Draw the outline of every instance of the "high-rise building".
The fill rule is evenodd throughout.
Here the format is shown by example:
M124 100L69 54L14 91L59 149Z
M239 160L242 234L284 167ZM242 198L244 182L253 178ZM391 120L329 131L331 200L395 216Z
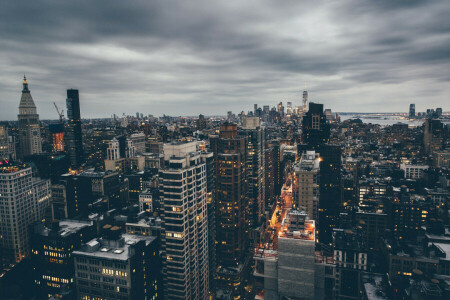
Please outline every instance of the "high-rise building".
M25 75L24 77L22 95L20 100L18 120L19 124L19 132L20 154L22 158L33 154L37 154L42 152L42 143L41 139L40 130L39 116L34 102L29 89L27 81Z
M204 116L205 115L200 114L198 119L197 122L197 128L198 130L202 130L206 128L207 124L206 120Z
M433 154L433 152L441 150L443 148L444 140L444 130L443 123L439 120L435 120L428 118L424 124L424 131L423 142L424 146L425 154L429 155Z
M226 123L221 125L219 136L211 139L211 148L214 152L216 183L216 238L217 284L217 289L230 289L233 297L245 298L245 293L244 289L248 273L249 254L248 247L247 207L248 201L248 172L247 168L248 154L248 137L244 136L238 136L236 124Z
M317 104L310 102L309 105L309 109L307 113L303 116L302 123L302 131L303 143L307 145L307 150L317 150L319 146L328 142L330 135L330 131L329 124L327 124L326 117L323 111L323 104Z
M254 275L257 281L261 281L264 288L264 299L321 299L320 294L317 289L315 277L321 274L316 274L315 257L315 221L307 219L307 215L304 211L290 210L283 220L278 237L278 250L271 250L259 249L254 258L256 265Z
M6 125L2 124L0 124L0 161L5 160L15 160L16 158L15 142L13 137L8 135L8 129Z
M162 293L161 289L159 249L157 237L125 234L121 235L119 226L104 225L103 230L103 237L87 242L83 248L73 252L75 271L75 279L78 299L121 299L125 300L142 299L161 299Z
M264 130L261 126L261 122L259 117L244 117L242 126L239 130L239 135L248 137L248 154L247 158L248 184L248 213L247 211L248 218L247 220L249 228L254 228L260 226L263 215L265 211L264 163Z
M302 107L303 114L305 114L308 110L308 93L305 89L303 92Z
M72 252L79 249L82 244L92 239L96 232L95 227L91 221L66 220L53 222L50 228L45 227L42 222L37 222L32 226L31 239L31 263L36 291L36 296L49 298L53 296L58 299L66 299L62 296L70 297L75 300L75 270Z
M75 89L68 89L66 102L67 106L68 127L67 130L67 141L68 151L70 156L71 166L75 168L79 167L84 161L84 155L82 139L81 117L80 112L79 92Z
M146 147L145 143L146 137L144 133L142 132L138 132L140 133L134 133L130 135L129 139L132 143L135 148L135 152L141 154L146 152Z
M207 299L209 292L208 225L207 202L206 166L201 157L200 153L196 151L196 142L175 142L164 145L165 165L159 173L160 181L160 198L162 206L163 232L162 238L163 262L163 273L165 277L164 292L166 299Z
M296 178L296 188L294 191L294 199L295 207L300 210L305 211L310 219L318 219L319 191L319 179L320 161L319 154L314 151L309 151L302 153L301 160L294 167Z
M367 271L368 261L367 246L365 242L363 231L357 228L353 229L333 229L333 243L335 267L335 274L334 299L361 299L359 292L361 287L360 274Z
M39 211L48 199L49 195L45 195L41 193L35 195L35 188L33 183L32 168L24 164L4 163L0 167L0 189L2 192L0 196L0 210L1 214L0 223L0 241L3 252L3 258L5 262L19 262L29 255L29 230L28 226L39 219ZM37 192L42 192L39 188ZM38 202L42 199L42 202Z
M415 104L410 104L409 111L409 118L415 118Z
M330 145L326 144L320 146L319 150L320 156L320 177L319 200L318 229L319 241L320 243L330 245L332 242L332 234L333 228L337 225L339 214L342 204L342 179L341 168L342 164L341 159L341 147L337 145Z
M63 152L65 148L64 137L64 124L60 123L56 123L58 124L49 124L49 129L51 136L51 138L52 152Z

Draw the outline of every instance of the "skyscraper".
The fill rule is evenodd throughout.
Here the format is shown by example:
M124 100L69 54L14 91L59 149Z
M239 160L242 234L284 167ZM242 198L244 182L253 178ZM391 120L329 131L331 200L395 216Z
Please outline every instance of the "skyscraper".
M49 201L48 180L45 183L39 182L36 188L33 182L32 171L31 167L23 164L3 163L0 169L0 189L2 192L0 198L0 209L1 213L0 224L0 245L3 250L3 257L4 261L10 263L15 262L19 262L29 254L29 233L28 226L39 219L39 213ZM47 190L44 189L47 185Z
M165 258L163 262L163 271L165 278L164 286L166 299L207 299L209 290L208 228L206 166L201 157L200 153L196 151L196 142L174 142L164 145L165 165L160 172L160 191L162 207L162 215L165 231L162 238L163 254Z
M27 81L25 75L24 77L22 95L20 100L18 120L19 124L19 133L20 151L20 155L22 158L29 155L41 153L42 151L42 143L40 133L39 116L34 102L29 89Z
M67 135L67 139L68 151L70 156L71 166L75 168L79 167L83 163L84 159L84 155L82 139L81 119L80 112L79 94L78 90L74 89L68 89L66 102L67 106L68 126Z
M304 115L308 110L308 93L305 89L303 92L302 108L303 112Z
M409 111L409 117L411 118L415 118L415 104L410 104Z
M330 129L328 123L327 125L326 117L323 111L323 104L318 104L310 102L309 105L309 109L307 113L303 116L302 123L302 131L303 143L305 143L307 147L307 150L317 150L319 146L328 142L330 135Z
M213 151L216 165L216 248L217 274L218 278L217 285L219 289L231 289L232 295L237 297L244 298L244 290L249 260L248 243L248 227L246 226L248 195L248 173L247 169L248 151L248 137L244 136L237 137L237 124L226 123L221 125L219 136L211 139L211 147Z
M239 131L239 134L248 138L248 154L247 159L248 181L248 218L247 220L249 228L254 228L260 225L262 216L263 216L265 210L264 193L265 195L264 180L264 131L261 127L260 117L245 117L243 120L243 124Z
M2 124L0 124L0 161L3 160L15 160L16 158L15 142L13 137L8 135L8 129L6 125Z

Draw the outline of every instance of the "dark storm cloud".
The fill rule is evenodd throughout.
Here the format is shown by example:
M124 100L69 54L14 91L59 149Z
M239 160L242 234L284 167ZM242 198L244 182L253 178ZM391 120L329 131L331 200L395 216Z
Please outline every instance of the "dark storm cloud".
M351 0L329 1L61 1L48 1L3 1L0 11L0 97L2 104L0 119L15 119L20 95L20 77L24 73L28 74L31 90L42 118L54 118L52 101L63 106L66 88L79 87L82 99L82 114L87 117L102 116L124 112L131 114L137 111L159 115L223 114L229 110L237 111L251 109L253 103L274 105L278 101L300 102L300 92L306 85L312 98L337 111L406 111L408 104L414 101L419 111L431 106L445 106L449 94L450 38L450 3L446 1L369 1ZM380 102L391 104L380 108Z

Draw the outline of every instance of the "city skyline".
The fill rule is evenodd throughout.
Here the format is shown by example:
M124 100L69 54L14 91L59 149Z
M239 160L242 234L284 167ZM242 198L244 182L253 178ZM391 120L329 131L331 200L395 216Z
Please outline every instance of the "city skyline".
M198 1L197 5L137 2L132 4L110 3L106 7L100 3L55 4L48 1L24 5L20 1L5 4L0 19L1 52L0 97L2 101L1 120L16 120L23 74L27 75L40 119L57 119L52 102L64 107L65 91L69 88L79 88L82 100L81 113L84 118L101 118L124 113L131 116L137 111L155 115L225 115L228 110L235 112L251 110L253 103L274 105L280 101L292 101L294 106L301 105L302 90L306 88L310 93L310 101L322 103L334 111L385 112L406 112L410 103L415 103L417 111L423 111L430 106L450 109L445 106L450 90L448 71L450 56L446 39L450 30L449 7L444 1L422 1L362 3L355 1L308 3L287 2L282 7L273 2L214 4Z

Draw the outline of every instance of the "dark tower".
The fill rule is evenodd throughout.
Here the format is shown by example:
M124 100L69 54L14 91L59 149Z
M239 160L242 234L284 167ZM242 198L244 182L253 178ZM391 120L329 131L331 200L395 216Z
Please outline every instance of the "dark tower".
M415 118L415 104L410 104L409 111L409 118Z
M330 135L330 131L329 124L327 124L325 115L323 112L323 104L315 104L317 103L309 103L309 108L308 112L304 116L302 120L302 129L303 143L307 145L307 150L317 150L319 146L328 142Z
M71 166L76 168L80 166L83 162L84 156L82 138L81 120L80 113L79 93L78 90L72 89L68 89L66 102L67 106L68 125L67 136L67 141L68 149L70 156Z
M248 136L241 137L237 135L237 124L226 123L221 125L219 137L211 138L211 147L214 153L216 184L216 257L217 262L218 288L232 288L232 296L239 296L244 299L247 274L249 260L248 241L248 229L246 223L248 198L247 194L248 190L248 173L247 169L248 151Z

